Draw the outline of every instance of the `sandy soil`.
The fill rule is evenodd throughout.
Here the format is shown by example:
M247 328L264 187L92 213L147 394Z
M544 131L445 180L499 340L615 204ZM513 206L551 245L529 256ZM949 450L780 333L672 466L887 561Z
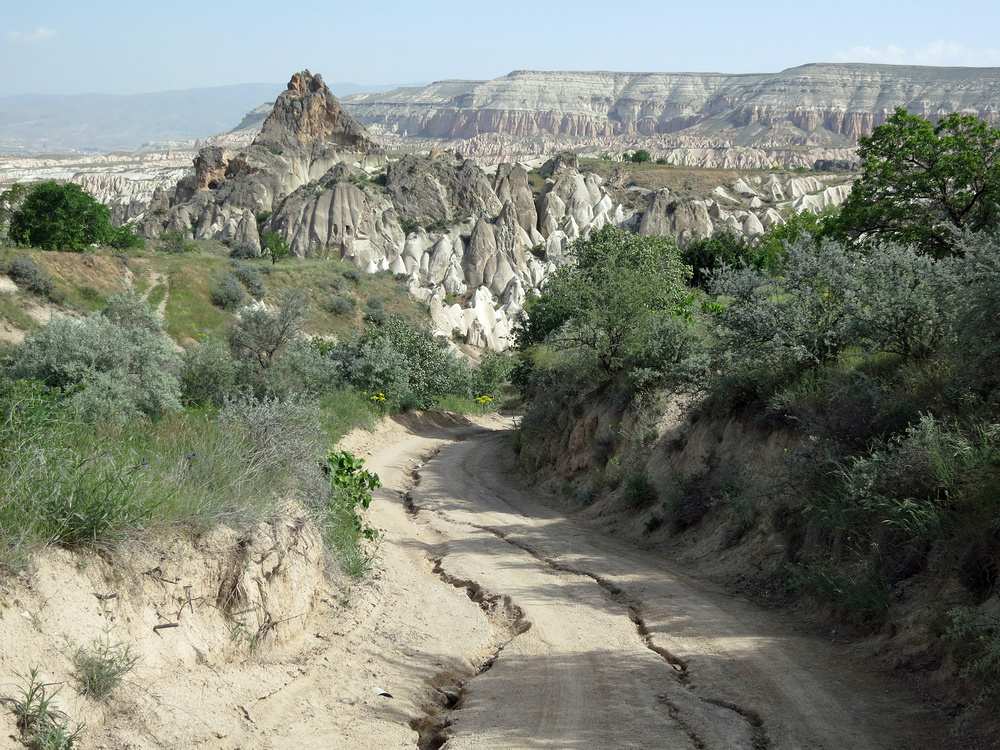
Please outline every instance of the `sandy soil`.
M665 559L611 539L556 510L522 484L503 434L504 419L425 416L386 422L378 433L353 432L342 444L364 458L385 484L372 503L370 519L384 534L373 577L350 587L329 583L300 636L250 658L150 659L110 703L94 706L65 689L70 712L89 722L82 748L405 748L854 748L907 749L952 747L944 718L926 706L907 684L877 673L846 648L830 645L776 614L759 610ZM35 643L53 634L44 611L33 612L26 592L16 606L32 616ZM25 661L0 655L2 674Z

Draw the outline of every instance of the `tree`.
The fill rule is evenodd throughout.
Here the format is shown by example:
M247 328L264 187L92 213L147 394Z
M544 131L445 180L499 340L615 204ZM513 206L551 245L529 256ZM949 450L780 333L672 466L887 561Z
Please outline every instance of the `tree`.
M10 218L10 237L15 243L47 250L69 250L79 252L94 244L105 244L120 249L136 246L142 242L129 227L113 227L110 218L110 211L77 185L70 183L61 185L53 181L34 185Z
M959 238L963 232L981 232L994 229L1000 220L1000 131L971 115L952 113L935 124L897 108L894 114L870 136L859 138L859 155L863 161L863 172L839 216L828 223L827 234L867 245L885 241L916 245L936 255L948 255L957 252Z
M657 317L676 313L682 309L688 296L686 285L691 270L681 261L680 252L672 238L659 236L643 237L629 233L610 224L573 243L571 251L576 263L558 268L546 282L542 295L529 306L518 337L519 348L524 349L543 340L559 348L583 347L593 353L605 374L611 375L620 370L630 349L640 346Z
M628 161L635 163L649 163L652 159L650 152L644 149L640 149L630 153L628 156Z
M261 237L262 253L272 259L272 265L291 256L291 250L289 244L285 237L279 233L275 232L267 232Z
M304 294L298 290L287 290L279 296L276 311L272 313L266 309L256 308L245 310L230 331L229 341L232 352L238 358L251 360L261 371L269 368L279 354L300 332L308 310L308 306Z

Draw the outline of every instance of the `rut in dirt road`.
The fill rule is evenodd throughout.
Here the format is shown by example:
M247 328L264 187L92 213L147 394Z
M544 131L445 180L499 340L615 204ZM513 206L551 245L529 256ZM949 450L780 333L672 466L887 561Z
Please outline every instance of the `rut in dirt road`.
M920 712L920 702L881 677L853 669L845 654L823 641L797 632L780 618L739 601L663 560L593 531L546 506L541 498L520 484L508 447L494 436L479 436L443 447L422 466L405 502L415 522L433 527L444 540L435 569L448 584L462 586L484 601L508 601L530 625L498 651L492 667L463 683L460 702L443 719L435 741L452 748L495 747L627 748L631 747L760 748L943 748L939 721Z

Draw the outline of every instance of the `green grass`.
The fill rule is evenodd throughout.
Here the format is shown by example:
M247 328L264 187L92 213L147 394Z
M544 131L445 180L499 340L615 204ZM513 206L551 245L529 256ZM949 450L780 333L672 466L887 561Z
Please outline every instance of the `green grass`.
M31 316L24 310L24 305L18 298L13 295L7 294L0 294L0 319L5 319L17 327L25 331L31 331L39 328L39 326Z
M133 422L120 429L75 423L56 400L22 392L19 399L4 402L0 435L5 449L0 458L0 570L15 571L28 565L34 553L51 542L70 548L107 546L138 532L172 534L183 528L196 534L222 522L242 527L269 514L278 496L293 485L295 466L261 450L250 434L238 425L205 420L203 413L168 416L153 424Z
M110 631L106 631L101 638L94 639L89 646L75 649L72 655L75 677L83 694L95 700L103 700L111 695L138 663L139 657L128 644L111 640Z
M163 284L159 284L151 290L147 298L147 301L151 308L155 310L158 306L168 294L168 290L167 286Z
M72 750L82 733L82 726L70 731L66 714L56 708L53 702L59 688L52 684L40 682L37 668L31 668L27 676L23 676L24 686L20 688L18 695L0 697L0 702L13 712L22 743L32 750Z
M360 427L370 430L374 430L376 421L376 415L368 398L356 391L345 389L335 391L321 397L318 403L323 426L331 444L337 443L343 436L356 427Z

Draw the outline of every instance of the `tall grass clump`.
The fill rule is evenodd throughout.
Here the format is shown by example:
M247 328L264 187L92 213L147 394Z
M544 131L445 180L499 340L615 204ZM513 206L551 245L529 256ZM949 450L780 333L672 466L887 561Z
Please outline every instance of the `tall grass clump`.
M13 572L29 565L32 554L48 543L76 549L105 547L141 532L168 533L184 528L197 534L220 522L244 527L266 516L284 496L319 485L319 459L327 442L314 406L295 401L255 400L250 396L226 400L217 420L207 421L202 413L173 415L151 423L133 420L122 426L92 425L80 421L60 392L33 381L0 382L0 526L0 568Z
M0 702L10 710L14 715L21 742L31 750L70 750L77 745L83 730L81 725L70 731L68 716L56 707L54 700L59 688L51 683L44 683L40 680L37 668L31 668L28 674L22 678L25 683L16 695L0 697Z

